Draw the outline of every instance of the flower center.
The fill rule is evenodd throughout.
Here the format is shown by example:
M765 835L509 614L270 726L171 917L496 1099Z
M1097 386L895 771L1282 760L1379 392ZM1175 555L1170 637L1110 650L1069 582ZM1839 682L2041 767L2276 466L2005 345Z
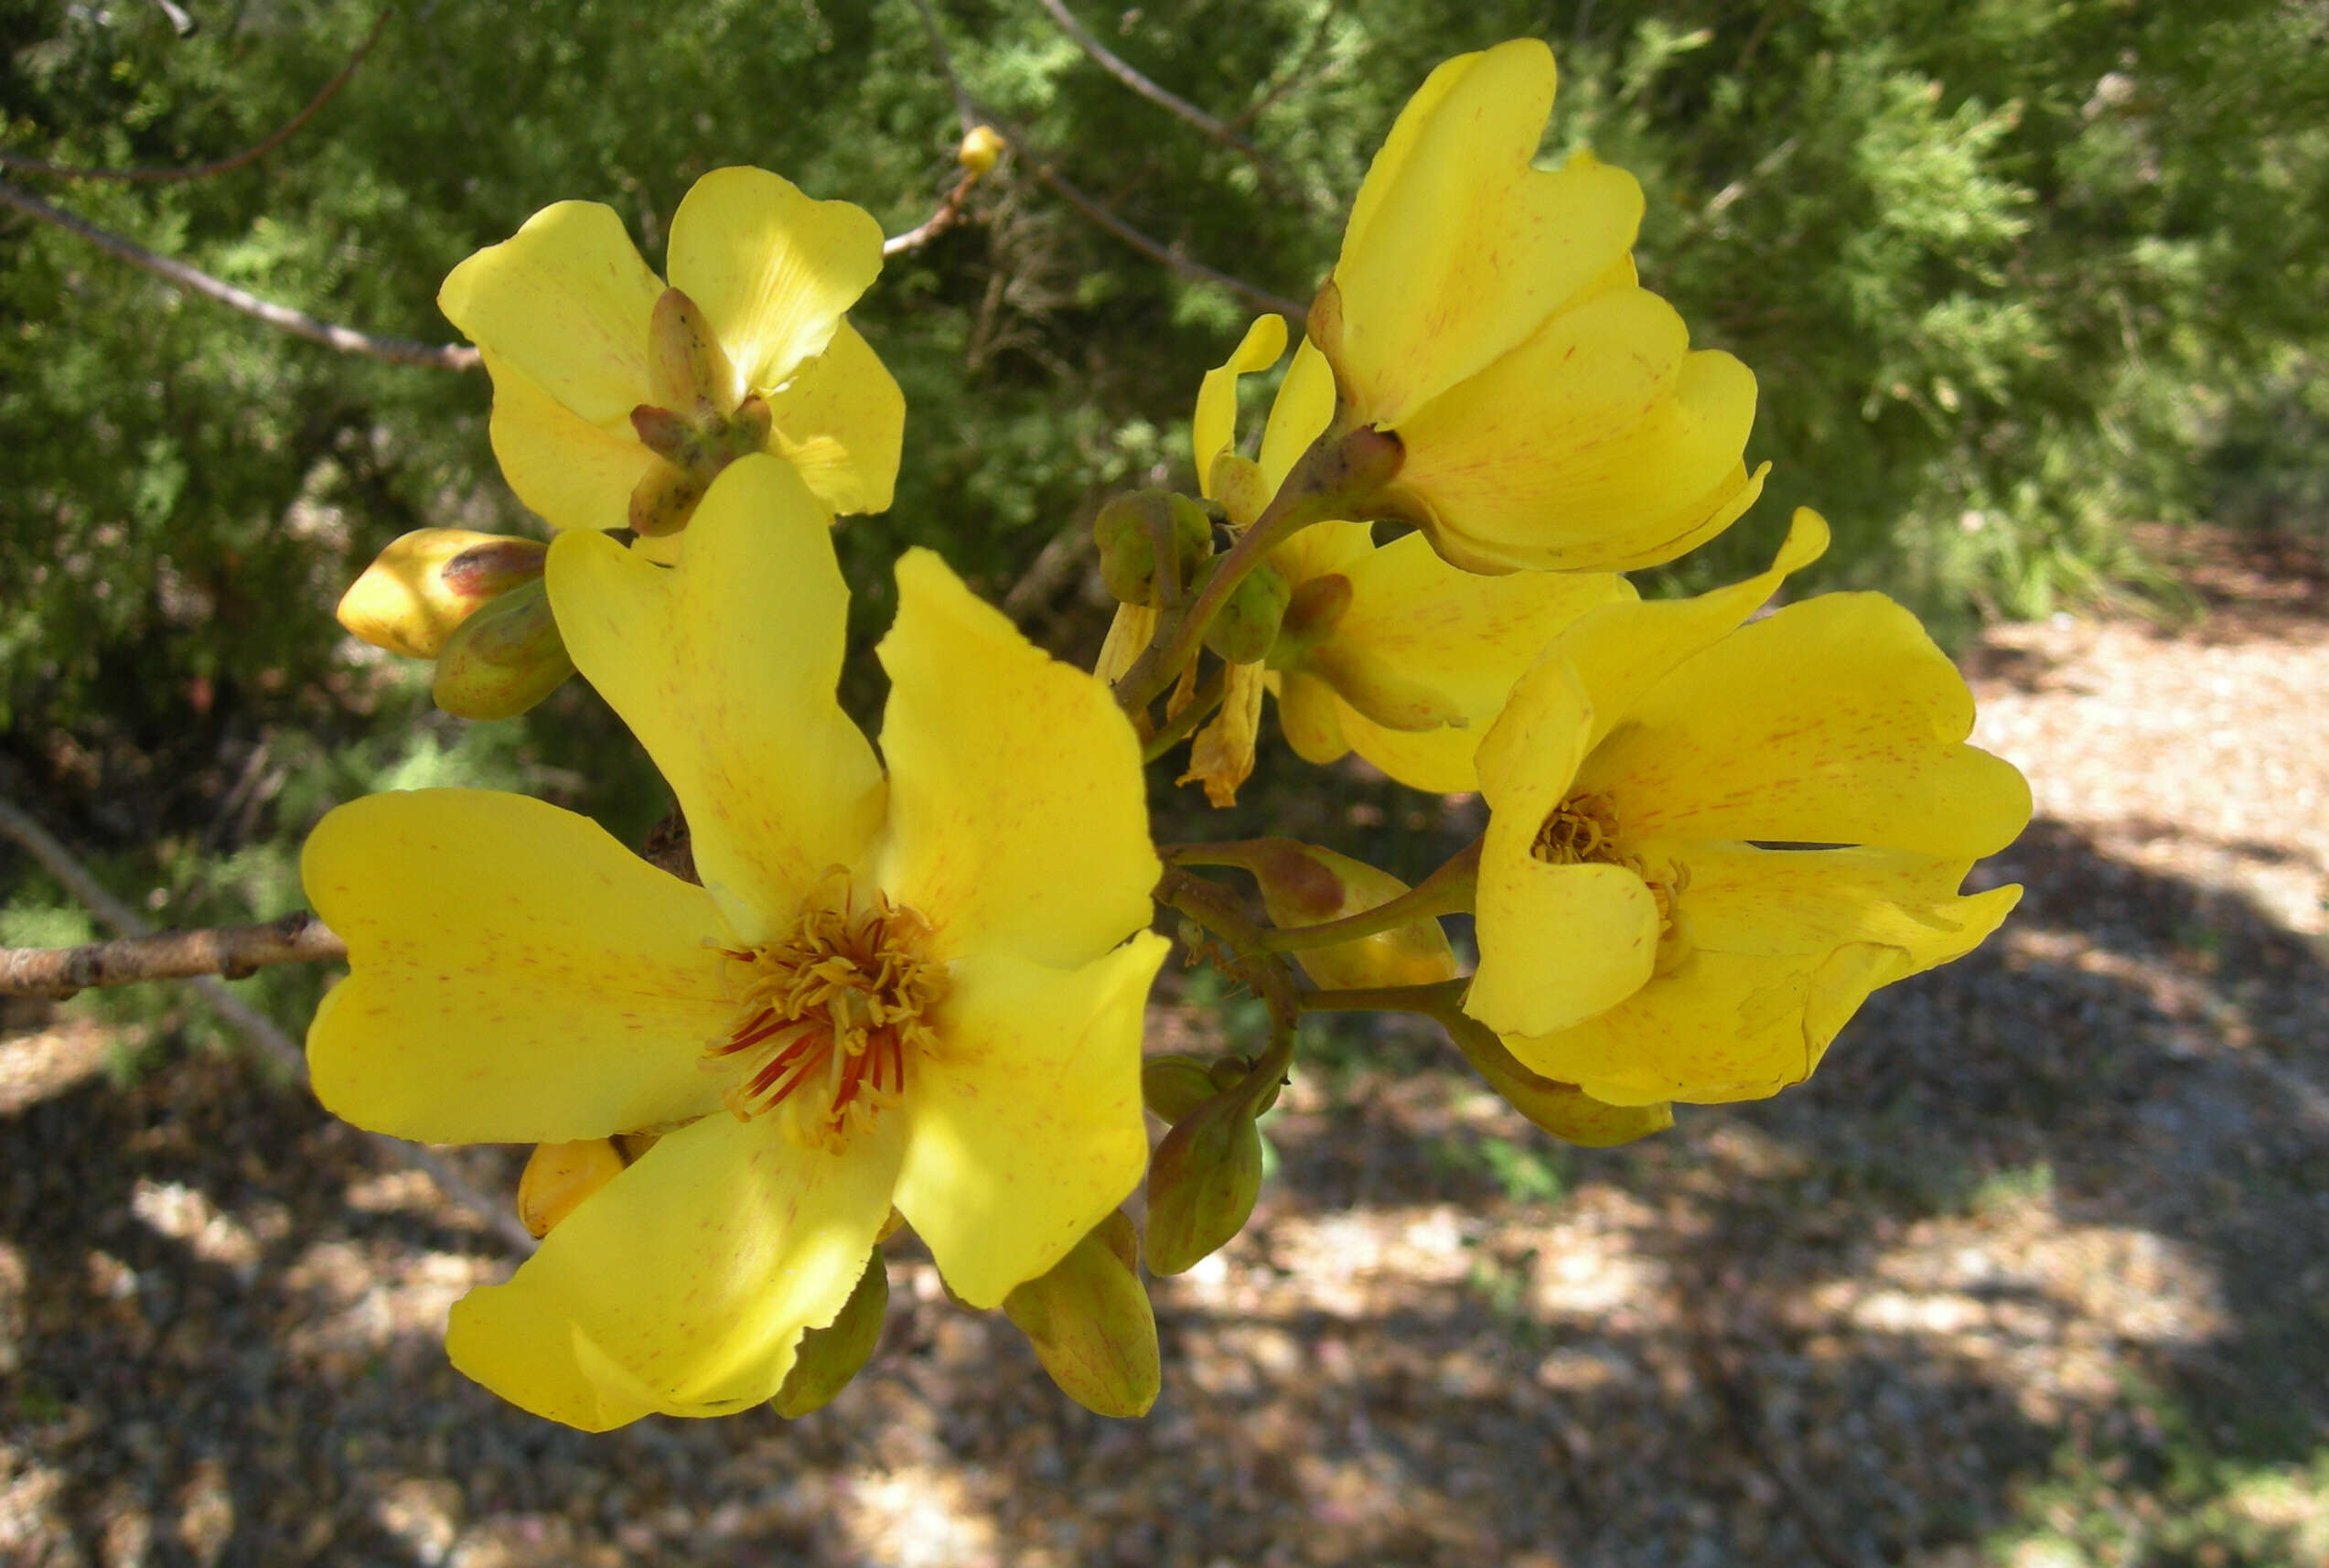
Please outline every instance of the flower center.
M793 930L778 940L723 954L742 968L738 1017L727 1036L706 1049L707 1063L741 1069L722 1097L740 1120L772 1113L788 1136L807 1146L836 1150L904 1095L910 1058L935 1040L928 1018L948 990L944 972L927 955L928 922L877 894L870 903L853 899L846 876L834 872L810 895Z
M681 290L666 288L651 316L648 357L651 401L634 407L629 420L640 442L661 459L639 480L630 499L628 521L635 532L653 538L683 529L714 478L732 462L767 448L772 428L771 409L757 392L735 399L732 365L698 306Z
M1547 815L1531 843L1530 853L1537 860L1554 865L1605 864L1621 866L1637 875L1648 888L1656 903L1662 936L1671 937L1675 930L1675 899L1689 887L1688 866L1669 860L1655 875L1646 859L1625 849L1620 843L1620 822L1614 801L1605 794L1586 793L1566 798Z

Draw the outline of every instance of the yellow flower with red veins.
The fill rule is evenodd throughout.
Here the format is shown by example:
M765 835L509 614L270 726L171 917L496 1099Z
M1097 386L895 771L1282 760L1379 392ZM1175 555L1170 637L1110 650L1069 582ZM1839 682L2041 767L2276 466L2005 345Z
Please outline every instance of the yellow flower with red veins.
M1269 671L1287 739L1304 760L1325 765L1354 750L1391 778L1419 789L1450 793L1476 788L1472 755L1519 675L1561 630L1598 605L1634 598L1632 586L1613 573L1523 573L1492 577L1462 571L1437 558L1425 536L1413 532L1377 548L1368 525L1336 520L1306 527L1270 553L1293 596ZM1257 319L1228 362L1204 378L1192 424L1193 446L1204 494L1223 503L1235 524L1250 525L1295 462L1332 419L1335 395L1330 370L1315 346L1303 342L1273 403L1256 461L1234 454L1237 381L1278 360L1287 336L1282 317ZM1243 730L1249 759L1259 704Z
M1404 108L1360 188L1336 268L1311 315L1308 332L1332 365L1339 390L1338 431L1372 427L1397 434L1406 455L1388 496L1422 529L1444 560L1470 571L1632 569L1668 561L1712 537L1745 510L1761 486L1740 461L1755 407L1755 377L1729 354L1688 350L1688 330L1670 305L1637 286L1630 254L1644 204L1635 178L1582 154L1552 172L1532 166L1557 85L1552 56L1541 41L1522 38L1444 62Z
M328 1108L357 1124L428 1142L553 1143L660 1131L651 1149L573 1208L507 1283L475 1291L454 1308L447 1349L461 1369L531 1412L597 1431L653 1412L714 1415L769 1399L784 1380L803 1330L831 1322L851 1294L893 1205L926 1240L951 1290L982 1309L1056 1264L1136 1185L1147 1156L1139 1081L1143 1001L1167 944L1145 931L1159 865L1148 838L1138 742L1100 683L1036 650L927 551L899 561L897 618L878 651L891 679L880 760L835 700L847 599L821 503L785 463L761 455L731 465L703 500L679 565L666 569L593 532L563 533L549 554L548 587L574 660L644 742L686 812L700 887L635 857L589 820L520 796L463 789L373 795L331 812L306 843L302 875L317 908L349 942L352 975L327 995L308 1034L314 1087Z
M669 287L643 262L615 210L596 202L562 201L532 216L511 239L476 252L453 270L438 295L444 312L478 347L496 387L490 439L507 480L521 500L558 529L633 529L658 539L682 529L719 469L741 456L766 451L785 458L832 513L879 512L890 504L903 435L904 395L867 343L843 317L881 269L883 236L874 218L851 203L813 200L778 176L752 167L728 167L703 176L682 201L670 226ZM649 544L649 553L671 559L671 547Z
M1837 1032L1873 989L1965 954L1996 928L2019 897L2019 886L1958 896L1972 861L2005 847L2029 821L2030 792L2012 765L1967 745L1974 707L1963 680L1905 608L1876 594L1819 595L1743 626L1785 576L1824 551L1827 528L1803 510L1768 573L1689 600L1610 605L1582 618L1519 682L1476 757L1490 815L1476 882L1478 967L1464 1004L1531 1070L1616 1105L1763 1097L1807 1078Z

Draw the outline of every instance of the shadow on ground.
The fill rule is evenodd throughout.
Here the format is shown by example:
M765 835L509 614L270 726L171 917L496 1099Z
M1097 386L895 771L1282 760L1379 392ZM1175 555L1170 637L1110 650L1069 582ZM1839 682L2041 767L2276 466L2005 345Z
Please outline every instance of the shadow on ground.
M1219 1259L1157 1289L1169 1391L1145 1423L1092 1419L1052 1391L1006 1325L947 1307L927 1264L901 1251L883 1358L834 1410L791 1426L767 1413L583 1437L503 1408L447 1369L435 1338L446 1304L507 1265L493 1242L290 1091L216 1054L184 1054L130 1087L81 1075L0 1112L0 1557L30 1564L327 1563L1479 1564L2297 1563L2329 1550L2329 975L2311 948L2248 903L2134 869L2061 823L2041 822L1994 869L2030 886L2023 910L1991 950L1876 997L1808 1088L1766 1104L1696 1112L1652 1144L1594 1155L1554 1148L1446 1067L1433 1042L1401 1032L1325 1040L1272 1131L1280 1165L1253 1228ZM507 1157L487 1152L474 1174L507 1182Z

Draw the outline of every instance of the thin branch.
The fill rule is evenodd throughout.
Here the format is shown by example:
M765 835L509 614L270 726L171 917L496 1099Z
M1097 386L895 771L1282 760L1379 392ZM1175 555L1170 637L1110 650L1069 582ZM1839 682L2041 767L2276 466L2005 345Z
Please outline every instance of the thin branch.
M147 166L117 169L74 167L29 158L0 149L0 166L39 176L77 179L159 183L199 179L231 172L254 162L285 142L349 81L374 47L394 8L384 5L369 33L341 70L293 117L263 140L229 157L192 167ZM185 20L180 36L192 31L193 22L172 5L164 7Z
M1336 0L1323 8L1306 47L1276 83L1272 85L1254 102L1227 123L1231 130L1240 129L1253 122L1301 81L1312 60L1325 45L1330 27L1340 10ZM1320 74L1319 80L1325 80L1339 71L1341 62L1335 62Z
M885 259L918 250L956 223L961 215L967 196L982 177L978 170L965 169L943 199L930 218L913 229L885 240L881 252Z
M298 910L274 921L252 925L166 932L67 949L0 949L0 994L64 999L83 989L209 975L239 980L274 963L338 961L346 958L346 943L309 911Z
M1235 148L1260 165L1265 159L1260 149L1228 124L1154 81L1109 49L1077 20L1061 0L1039 0L1053 20L1092 60L1138 95L1197 128L1212 140Z
M913 0L929 38L936 64L951 89L966 133L979 123L991 124L1028 157L1031 173L1089 220L1143 253L1185 275L1230 289L1260 308L1291 317L1297 327L1306 320L1306 307L1180 254L1140 231L1065 179L1025 134L1005 120L983 110L956 74L929 0Z
M0 182L0 203L70 231L102 250L189 293L199 295L299 337L342 352L366 356L392 362L459 371L474 370L481 363L477 350L467 346L429 344L408 339L375 337L323 321L300 311L271 303L175 260L158 254L63 211L13 186Z
M24 847L70 893L124 937L150 937L151 929L129 908L109 893L63 845L12 803L0 799L0 831ZM376 1133L362 1134L387 1158L423 1172L450 1201L467 1209L521 1254L533 1251L539 1244L519 1220L511 1205L488 1199L433 1150ZM306 1082L304 1051L272 1021L229 991L220 979L203 974L190 981L214 1010L286 1076Z

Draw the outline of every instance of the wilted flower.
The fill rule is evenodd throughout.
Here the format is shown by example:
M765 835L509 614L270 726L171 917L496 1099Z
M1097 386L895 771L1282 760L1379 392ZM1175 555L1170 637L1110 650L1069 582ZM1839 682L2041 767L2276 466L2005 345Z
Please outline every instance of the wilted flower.
M896 621L878 651L893 682L881 740L888 773L834 699L847 601L821 505L781 461L747 456L706 497L677 568L662 567L593 532L562 534L550 553L549 588L574 660L646 745L686 812L701 887L632 855L589 820L522 797L473 789L379 794L334 811L308 840L302 872L314 905L349 941L352 975L326 997L308 1035L314 1086L327 1106L358 1124L430 1142L563 1142L660 1132L620 1174L598 1173L510 1283L476 1291L454 1308L447 1349L461 1369L529 1411L596 1430L653 1412L712 1415L769 1399L784 1382L803 1330L832 1322L858 1283L893 1203L925 1240L955 1294L983 1308L1056 1265L1137 1183L1146 1154L1139 1085L1142 1002L1166 944L1143 930L1159 867L1147 836L1137 742L1102 685L1037 651L927 551L900 560Z
M872 216L847 202L813 200L776 174L733 166L704 175L682 201L670 226L669 287L643 263L616 211L597 202L563 201L536 213L511 239L476 252L453 270L438 295L444 312L478 348L495 385L491 441L506 478L522 501L558 529L621 529L660 537L682 527L719 468L745 453L767 451L787 459L832 512L875 512L888 507L902 440L904 397L873 350L843 317L880 271L883 236Z
M1974 708L1964 682L1906 610L1879 595L1820 595L1742 626L1785 576L1825 550L1827 527L1802 510L1770 572L1690 600L1612 604L1583 618L1522 678L1477 755L1482 789L1491 811L1476 884L1479 965L1465 1004L1529 1069L1612 1104L1726 1101L1767 1095L1809 1076L1832 1037L1873 989L1970 951L2014 906L2018 886L1958 896L1971 862L2011 843L2030 817L2028 787L2011 765L1965 744Z
M1633 177L1581 153L1552 172L1532 166L1556 88L1552 55L1542 42L1524 38L1445 61L1432 73L1396 122L1358 195L1337 263L1309 319L1309 335L1331 364L1341 400L1335 428L1392 431L1404 447L1404 462L1386 499L1422 529L1444 560L1469 570L1623 570L1669 561L1716 533L1747 509L1760 487L1740 462L1756 400L1754 376L1729 354L1688 351L1686 326L1667 302L1638 287L1629 253L1643 208Z

